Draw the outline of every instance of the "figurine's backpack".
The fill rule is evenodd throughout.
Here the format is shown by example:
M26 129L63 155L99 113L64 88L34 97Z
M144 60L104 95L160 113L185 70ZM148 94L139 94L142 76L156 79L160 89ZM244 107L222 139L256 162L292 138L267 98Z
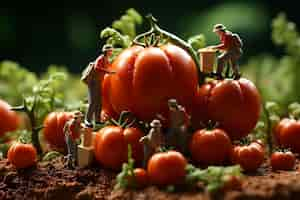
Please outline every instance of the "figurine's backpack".
M238 34L234 33L232 35L233 43L235 47L242 48L243 44L243 43L241 39Z

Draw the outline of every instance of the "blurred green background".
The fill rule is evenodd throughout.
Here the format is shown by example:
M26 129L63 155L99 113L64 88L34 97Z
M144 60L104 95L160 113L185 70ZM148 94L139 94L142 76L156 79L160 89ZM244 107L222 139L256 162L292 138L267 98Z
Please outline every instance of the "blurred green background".
M72 72L80 72L88 62L94 59L100 52L101 41L99 39L99 34L102 29L110 25L113 20L117 19L127 9L132 7L144 15L151 13L159 19L162 27L185 38L200 33L204 33L208 40L208 44L213 44L217 42L217 37L211 31L213 24L218 23L223 23L231 30L240 34L245 44L245 55L242 61L245 62L249 56L258 54L262 52L273 52L279 54L280 50L275 50L270 39L270 26L271 20L280 11L284 11L293 22L300 23L300 17L296 5L288 1L246 0L226 0L160 1L153 0L149 1L116 1L112 0L86 1L44 1L34 2L30 1L22 2L2 2L0 10L0 60L6 59L15 60L35 72L43 72L49 64L67 65Z
M32 75L32 77L26 72L16 74L20 67L14 63L0 63L0 96L13 104L20 102L21 93L29 91L39 78L48 77L44 75L54 71L67 71L59 66L66 66L68 71L72 73L62 85L77 84L81 89L71 92L66 88L63 93L69 92L68 99L75 101L85 96L85 86L79 84L79 74L89 62L94 60L101 53L101 46L106 42L100 40L99 36L102 29L111 25L113 21L119 19L128 8L135 8L140 14L145 15L151 13L158 19L161 27L176 34L186 40L190 37L201 33L205 35L207 45L212 45L219 42L217 37L212 31L213 24L224 23L231 31L239 33L244 43L244 54L241 60L243 74L254 81L265 101L273 100L285 105L294 101L300 101L300 94L298 90L300 83L298 79L300 72L300 38L296 28L300 23L300 17L297 4L290 1L244 0L214 0L158 1L154 0L148 1L126 1L102 0L93 2L87 1L44 1L34 2L30 1L22 2L7 1L2 3L0 10L0 61L11 60L18 62L21 66L30 71L35 72L41 76ZM136 28L138 32L148 29L148 24L144 23ZM17 88L17 93L11 92L11 88ZM282 15L278 16L281 11L287 16ZM13 80L13 73L17 77ZM17 84L23 81L22 85Z

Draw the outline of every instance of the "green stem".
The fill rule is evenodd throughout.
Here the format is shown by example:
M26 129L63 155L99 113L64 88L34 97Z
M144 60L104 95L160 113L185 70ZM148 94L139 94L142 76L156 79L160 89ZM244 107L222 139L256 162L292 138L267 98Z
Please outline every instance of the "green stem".
M199 59L197 54L190 44L173 34L166 31L162 29L157 25L157 20L151 15L146 16L150 24L151 28L150 30L144 33L139 35L133 40L133 44L136 44L145 47L145 44L144 44L138 41L142 38L145 37L146 37L152 34L153 33L155 34L164 36L168 38L168 40L175 44L179 46L188 52L196 64L197 69L198 73L199 81L200 84L203 84L205 79L205 74L202 73L200 69L200 64Z
M271 129L273 128L271 127L270 114L268 110L267 110L265 105L265 103L263 107L266 118L267 134L267 144L269 148L269 155L271 155L273 151L273 139L274 141L272 131Z

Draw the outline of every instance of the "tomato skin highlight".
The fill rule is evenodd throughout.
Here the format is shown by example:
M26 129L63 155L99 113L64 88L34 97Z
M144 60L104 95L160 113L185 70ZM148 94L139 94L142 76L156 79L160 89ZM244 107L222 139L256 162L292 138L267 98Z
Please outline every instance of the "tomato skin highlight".
M52 112L47 115L43 123L44 128L43 131L44 137L46 141L51 147L61 149L65 149L66 147L65 138L63 130L65 123L73 117L73 113L69 112Z
M275 133L274 133L280 146L284 147L285 148L290 148L293 153L300 153L300 139L299 141L300 133L300 121L297 121L293 119L282 119L278 124L275 129Z
M33 145L31 144L24 144L17 142L18 143L14 143L9 149L7 155L8 161L18 169L27 168L35 165L37 161L37 152Z
M238 80L231 80L227 79L204 84L198 90L198 95L196 101L197 111L193 113L194 123L201 120L205 121L208 119L219 123L219 127L225 130L232 140L237 140L247 136L256 125L260 115L261 109L261 102L259 93L254 84L246 79L242 78Z
M199 163L207 165L217 165L224 164L225 161L229 158L232 147L230 139L224 131L220 129L216 129L210 130L203 129L195 132L192 137L190 144L190 150L193 160Z
M107 168L115 170L120 170L123 163L127 161L128 144L130 144L132 149L132 156L134 160L138 163L143 160L143 146L139 141L143 134L139 129L135 128L128 128L124 129L118 126L106 126L98 131L94 140L94 151L96 160L100 164Z
M248 145L242 146L238 145L233 147L231 154L231 160L233 164L238 164L246 171L254 171L258 169L260 167L264 160L265 149L264 148L261 144L256 142L253 142Z
M174 45L168 44L161 47L151 47L145 48L138 46L131 47L123 51L113 62L111 70L117 73L110 75L110 78L104 80L104 84L108 85L105 90L106 98L116 114L120 114L123 110L129 110L140 119L145 121L149 121L155 118L157 114L161 114L167 118L168 105L167 102L170 98L174 98L190 112L192 108L193 100L197 92L198 78L196 65L193 60L186 51Z
M157 153L155 154L149 159L147 169L148 173L151 183L159 185L172 185L179 184L183 183L185 176L186 173L185 168L187 164L187 160L185 158L181 153L174 151L169 151L167 152Z
M16 130L20 125L21 121L20 117L19 116L16 112L10 110L11 106L6 102L5 101L0 99L0 117L1 121L0 126L0 137L6 133L7 132Z
M272 153L270 161L271 161L271 165L273 170L292 170L294 168L296 160L295 156L292 152L288 151L289 152L276 152Z

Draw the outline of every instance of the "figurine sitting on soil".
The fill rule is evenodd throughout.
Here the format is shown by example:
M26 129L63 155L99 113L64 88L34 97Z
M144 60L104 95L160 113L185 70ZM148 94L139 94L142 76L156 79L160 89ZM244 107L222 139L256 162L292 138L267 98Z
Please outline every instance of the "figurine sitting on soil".
M109 71L108 70L108 69L110 65L109 58L112 54L113 49L111 45L104 45L102 50L103 54L98 57L95 62L91 62L84 71L81 80L88 85L88 106L89 104L85 118L85 125L92 128L93 127L92 120L94 118L96 124L99 123L100 125L101 111L102 107L101 98L101 89L102 82L106 73L114 73Z
M190 118L186 112L185 108L178 104L176 100L177 99L171 99L168 101L169 111L169 130L167 135L166 142L169 147L176 147L174 148L181 152L186 152L187 148L188 136L187 128L188 128Z
M238 61L242 54L242 49L243 44L238 34L230 32L231 31L226 30L226 27L222 24L216 24L214 27L213 32L215 32L219 37L221 41L221 44L215 46L211 46L208 48L219 50L223 52L218 58L217 74L218 78L222 78L222 74L224 67L226 63L233 69L234 73L234 78L237 79L240 77L239 67L238 65Z
M164 140L161 128L162 126L159 120L153 120L150 125L151 127L151 128L148 134L140 139L140 142L143 143L144 147L144 157L143 166L146 167L148 161L153 154L159 152L164 145Z
M67 166L70 168L75 168L76 164L77 156L77 148L82 130L84 127L82 123L83 114L79 111L78 111L74 113L74 117L65 123L64 129L65 141L67 145L68 154L67 157Z

